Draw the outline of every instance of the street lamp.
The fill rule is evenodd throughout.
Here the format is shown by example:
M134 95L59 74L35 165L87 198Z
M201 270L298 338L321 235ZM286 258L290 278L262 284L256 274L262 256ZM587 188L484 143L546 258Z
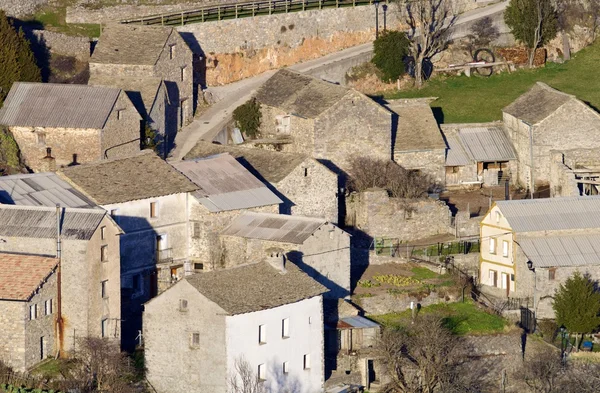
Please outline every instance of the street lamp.
M379 18L378 14L379 6L379 1L375 1L374 3L376 11L376 39L378 38L379 32Z
M563 324L560 328L561 342L561 362L564 367L565 361L565 349L566 351L565 344L565 337L566 329Z
M534 325L534 329L531 331L535 331L536 317L536 272L534 267L533 266L533 262L530 260L527 261L527 266L529 270L533 272L534 276L534 282L533 303L533 311Z
M387 14L388 6L387 4L383 4L382 6L383 14L383 29L384 33L386 31L387 23Z

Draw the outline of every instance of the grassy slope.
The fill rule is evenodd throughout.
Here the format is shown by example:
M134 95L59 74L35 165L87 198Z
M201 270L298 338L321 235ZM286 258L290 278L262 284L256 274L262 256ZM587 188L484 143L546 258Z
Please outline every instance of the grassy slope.
M459 303L438 304L422 308L419 313L430 313L434 312L442 316L445 324L455 335L477 334L490 334L503 332L507 324L504 319L496 315L488 313L481 309L471 302ZM401 313L393 313L381 315L371 315L368 317L386 326L402 326L409 323L411 312L408 310Z
M512 102L520 95L527 91L536 81L542 81L555 88L574 95L596 108L600 108L600 79L594 76L600 62L600 40L591 46L578 52L569 62L562 64L548 63L545 68L493 75L489 78L458 76L437 78L428 82L424 88L398 92L385 96L390 98L440 97L430 105L441 108L442 115L438 119L445 123L482 122L501 120L502 116L501 109Z

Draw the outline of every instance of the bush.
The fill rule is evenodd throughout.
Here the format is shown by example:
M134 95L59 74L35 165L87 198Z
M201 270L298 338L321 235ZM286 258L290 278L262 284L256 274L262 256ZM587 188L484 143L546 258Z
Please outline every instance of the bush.
M260 111L260 103L253 98L244 104L236 108L233 112L233 118L236 127L237 127L247 136L253 139L260 135L259 130L261 123L261 119L262 115Z
M554 320L540 320L538 323L538 327L542 336L545 341L549 343L553 343L557 336L558 330L558 326Z
M400 198L419 198L425 196L429 189L434 186L433 181L428 176L416 171L411 171L407 170L391 160L379 160L367 157L355 157L350 161L349 176L349 190L359 192L372 188L379 188L387 190L390 196Z
M405 33L397 31L385 31L374 42L374 55L372 61L381 72L381 79L386 82L394 81L400 78L405 72L405 66L403 60L409 53L409 47L410 43Z
M0 166L4 165L10 168L16 169L20 167L19 148L11 133L7 130L1 127L0 128Z

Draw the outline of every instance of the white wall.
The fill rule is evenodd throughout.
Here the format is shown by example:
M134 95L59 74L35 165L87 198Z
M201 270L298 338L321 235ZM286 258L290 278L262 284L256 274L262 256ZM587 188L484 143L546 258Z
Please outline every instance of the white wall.
M298 302L262 311L226 317L226 323L227 361L228 375L234 375L235 360L242 357L248 362L254 372L258 374L258 364L266 364L266 378L265 385L270 393L277 393L285 391L285 386L297 386L293 393L308 393L321 392L323 388L324 377L323 362L323 331L322 300L321 295ZM289 318L289 338L282 338L282 322L283 318ZM258 334L260 325L266 325L266 344L259 344ZM309 370L303 370L303 354L310 354L311 366ZM289 362L289 374L285 375L282 372L283 361Z

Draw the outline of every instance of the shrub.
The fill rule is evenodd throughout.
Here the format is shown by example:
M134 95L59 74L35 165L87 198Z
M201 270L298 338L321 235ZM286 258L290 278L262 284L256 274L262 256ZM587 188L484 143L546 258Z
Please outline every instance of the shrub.
M261 119L262 115L260 111L260 103L253 98L248 101L244 104L236 108L233 112L233 119L236 127L237 127L247 136L251 138L256 138L259 134L259 130L261 123Z
M556 36L558 29L558 24L556 11L550 0L511 0L504 13L504 17L506 24L510 29L515 38L525 44L528 48L533 49L544 45ZM536 43L536 30L541 24L540 35L540 41ZM538 2L540 7L541 23L539 22L538 10Z
M0 164L3 164L11 168L19 168L20 164L19 151L18 145L9 131L1 127L0 128Z
M381 79L386 82L397 80L405 73L405 66L403 60L408 54L410 42L404 32L394 31L385 31L374 42L374 55L372 61L381 72Z
M538 323L538 327L543 338L545 342L553 343L557 336L558 330L558 326L554 320L540 320Z

